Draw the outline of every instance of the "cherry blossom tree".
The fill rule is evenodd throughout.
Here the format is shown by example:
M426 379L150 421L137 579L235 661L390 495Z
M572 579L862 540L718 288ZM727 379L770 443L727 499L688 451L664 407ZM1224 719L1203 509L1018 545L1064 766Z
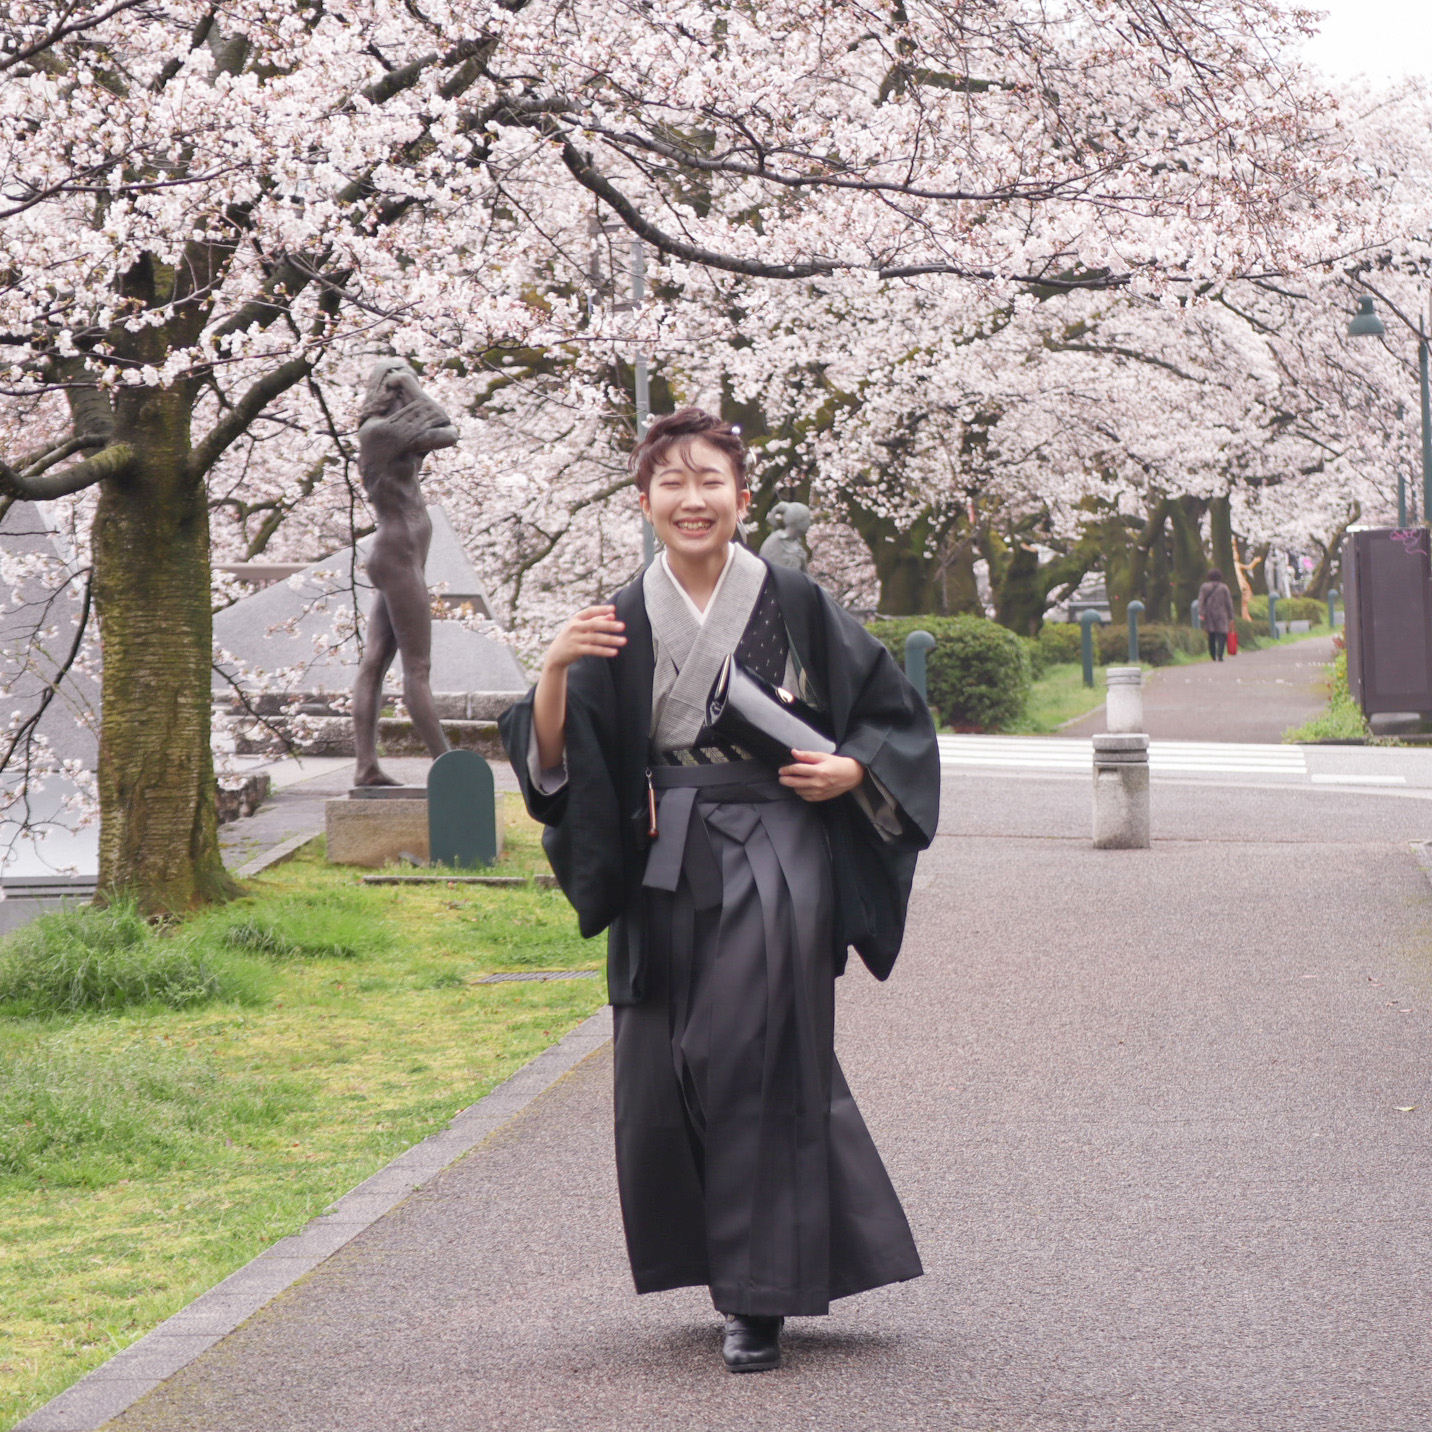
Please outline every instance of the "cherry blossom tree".
M1281 272L1364 246L1346 205L1356 186L1334 105L1280 61L1308 16L1265 0L977 0L957 5L906 0L602 0L361 0L339 12L301 0L11 0L0 51L0 338L4 344L0 503L67 500L92 517L76 577L99 619L103 681L98 788L101 886L133 888L150 910L179 909L230 890L217 853L210 746L211 542L255 553L365 521L352 482L352 389L375 353L401 352L471 431L466 447L433 465L434 489L455 491L470 541L503 543L512 597L541 618L543 601L633 562L635 520L610 500L622 481L622 394L636 353L660 351L672 392L736 380L712 352L762 340L726 302L785 305L771 332L793 333L816 288L855 314L873 291L975 290L992 312L1080 292L1171 293ZM653 301L637 309L618 297L626 234L652 254ZM896 521L909 504L866 481L872 521ZM615 256L599 282L591 262L604 243ZM867 411L899 408L870 391Z

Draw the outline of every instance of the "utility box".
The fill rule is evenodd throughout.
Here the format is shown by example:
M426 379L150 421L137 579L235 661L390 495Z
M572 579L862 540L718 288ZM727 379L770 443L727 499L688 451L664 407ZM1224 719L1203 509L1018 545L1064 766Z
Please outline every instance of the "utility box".
M1349 687L1364 713L1432 713L1432 532L1425 528L1353 528L1348 532L1344 551L1345 625Z

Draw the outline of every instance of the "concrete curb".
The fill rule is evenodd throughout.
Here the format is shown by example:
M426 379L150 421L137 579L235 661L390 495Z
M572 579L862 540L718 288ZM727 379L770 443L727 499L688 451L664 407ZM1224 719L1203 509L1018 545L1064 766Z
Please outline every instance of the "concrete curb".
M323 827L316 827L310 830L291 837L248 861L232 872L236 878L249 878L257 875L269 867L286 859L302 847L323 833Z
M12 1432L94 1432L191 1362L506 1123L611 1038L611 1012L609 1006L594 1014L476 1103L459 1113L447 1127L406 1151L340 1199L297 1234L280 1241L15 1426Z
M1432 841L1414 841L1409 843L1411 851L1428 882L1432 885Z

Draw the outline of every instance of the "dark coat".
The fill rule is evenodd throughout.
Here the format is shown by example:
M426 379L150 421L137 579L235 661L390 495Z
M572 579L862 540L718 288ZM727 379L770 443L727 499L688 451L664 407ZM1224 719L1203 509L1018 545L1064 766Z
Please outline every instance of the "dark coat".
M1230 630L1234 616L1234 607L1231 592L1228 586L1221 582L1205 582L1201 587L1198 594L1199 613L1202 629L1209 632L1226 634Z
M830 715L839 751L862 762L901 807L901 836L884 841L849 794L820 805L830 843L836 894L834 965L839 973L853 945L876 978L888 978L900 947L917 854L931 843L938 820L940 765L932 718L886 648L799 570L768 568L793 651ZM532 691L501 718L501 733L530 813L546 826L542 842L563 890L575 908L584 938L608 930L608 987L612 1004L639 1004L645 996L642 881L649 842L646 776L654 667L652 635L639 579L614 597L617 617L626 624L627 644L615 658L582 657L569 670L566 737L567 785L550 797L532 787L527 762L532 714Z

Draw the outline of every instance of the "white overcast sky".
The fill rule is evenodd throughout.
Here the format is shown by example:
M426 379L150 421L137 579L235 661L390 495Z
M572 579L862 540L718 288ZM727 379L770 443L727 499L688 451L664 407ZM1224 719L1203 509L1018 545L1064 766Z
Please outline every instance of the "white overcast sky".
M1375 79L1400 78L1409 72L1432 78L1432 0L1306 0L1310 7L1329 12L1321 32L1307 47L1306 56L1326 71L1345 78L1362 72Z

